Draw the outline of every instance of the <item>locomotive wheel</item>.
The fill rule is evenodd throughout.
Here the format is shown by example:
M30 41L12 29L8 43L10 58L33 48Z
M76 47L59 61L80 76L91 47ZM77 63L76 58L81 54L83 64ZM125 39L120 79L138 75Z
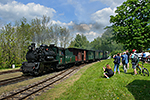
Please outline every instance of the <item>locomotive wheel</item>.
M57 63L55 63L51 65L54 71L58 70L57 69L56 66L57 68Z
M39 75L39 71L38 70L34 70L33 73L36 77L37 76Z
M24 75L29 73L27 73L27 72L23 72Z

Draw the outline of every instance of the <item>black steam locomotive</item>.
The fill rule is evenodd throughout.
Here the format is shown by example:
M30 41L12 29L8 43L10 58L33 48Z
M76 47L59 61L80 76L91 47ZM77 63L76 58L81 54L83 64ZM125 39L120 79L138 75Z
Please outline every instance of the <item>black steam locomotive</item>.
M47 72L51 70L51 67L48 66L56 66L58 62L58 61L54 59L56 59L56 55L54 51L52 49L51 51L51 46L49 47L46 45L42 45L38 48L35 48L35 43L32 43L28 48L28 53L27 51L26 58L27 62L23 62L21 67L21 71L25 74L25 73L29 73L33 75L40 75L38 74L45 72L43 71Z

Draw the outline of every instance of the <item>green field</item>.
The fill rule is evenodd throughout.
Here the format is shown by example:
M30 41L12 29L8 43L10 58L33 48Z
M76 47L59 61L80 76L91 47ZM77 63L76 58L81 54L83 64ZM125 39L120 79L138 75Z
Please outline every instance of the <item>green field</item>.
M36 98L36 100L46 100L50 99L63 100L118 100L116 99L125 100L149 100L150 96L150 76L148 77L140 75L137 75L133 76L133 70L131 67L131 62L130 65L130 69L128 69L127 74L123 73L123 68L121 64L120 69L121 73L119 75L118 73L109 79L104 78L103 75L103 71L102 67L106 65L106 64L110 64L111 67L114 68L113 59L108 59L110 60L106 60L99 62L98 62L90 66L85 67L73 76L60 84L56 85L55 88L52 89L47 92ZM150 64L145 64L145 66L150 72Z

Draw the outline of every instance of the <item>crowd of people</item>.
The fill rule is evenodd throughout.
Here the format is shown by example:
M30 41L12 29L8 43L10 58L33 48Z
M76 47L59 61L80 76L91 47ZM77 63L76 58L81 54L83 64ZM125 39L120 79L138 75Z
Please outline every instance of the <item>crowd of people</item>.
M103 68L104 72L104 76L108 79L114 75L115 75L118 70L118 74L120 74L120 72L119 68L121 61L123 66L124 72L125 73L127 73L127 69L129 69L129 59L131 59L132 69L133 67L134 73L133 75L136 75L137 74L136 67L138 65L139 59L137 53L136 55L136 51L137 50L133 49L131 54L130 54L127 49L126 52L121 53L117 53L117 54L113 56L114 62L113 60L114 64L114 73L113 71L109 64L106 65L106 69L104 66ZM142 59L141 59L144 63L145 61L146 55L144 51L142 54Z

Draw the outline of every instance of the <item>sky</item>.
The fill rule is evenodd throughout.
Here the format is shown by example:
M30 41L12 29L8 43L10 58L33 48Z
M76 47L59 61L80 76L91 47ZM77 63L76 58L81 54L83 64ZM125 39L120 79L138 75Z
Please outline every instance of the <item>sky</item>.
M104 28L107 26L112 25L109 23L110 17L110 15L115 15L115 9L127 0L0 0L0 27L10 22L14 22L19 20L24 17L29 21L36 18L42 18L43 15L49 16L51 18L51 22L54 23L70 28L70 32L72 32L74 38L77 34L81 34L85 35L90 42L92 41L99 36L100 36L105 32Z

